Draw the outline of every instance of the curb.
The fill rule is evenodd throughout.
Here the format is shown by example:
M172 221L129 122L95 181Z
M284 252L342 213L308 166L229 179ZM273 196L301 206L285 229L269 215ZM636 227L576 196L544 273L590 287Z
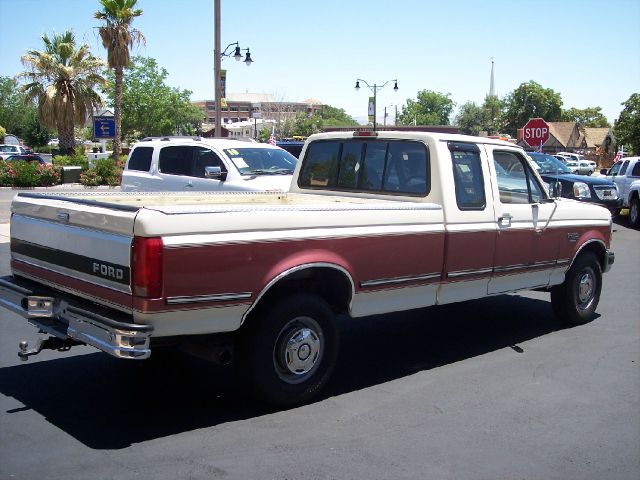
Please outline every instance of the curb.
M41 191L70 190L74 191L83 190L105 190L109 191L114 190L120 190L121 186L111 186L103 185L90 187L86 187L80 183L69 183L67 184L63 184L47 187L29 187L25 188L17 187L0 187L0 190L5 191Z

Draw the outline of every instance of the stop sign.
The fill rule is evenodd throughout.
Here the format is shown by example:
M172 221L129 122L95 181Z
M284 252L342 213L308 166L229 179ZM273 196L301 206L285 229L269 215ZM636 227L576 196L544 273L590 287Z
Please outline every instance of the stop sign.
M527 144L532 147L537 148L544 144L549 139L549 125L541 118L533 118L527 122L523 129L523 137Z

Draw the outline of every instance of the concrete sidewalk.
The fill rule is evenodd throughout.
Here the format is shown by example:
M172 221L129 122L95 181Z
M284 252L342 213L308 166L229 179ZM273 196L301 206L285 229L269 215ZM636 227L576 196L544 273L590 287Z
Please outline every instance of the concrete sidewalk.
M8 223L4 223L0 224L0 244L3 243L8 243L10 240L10 224Z

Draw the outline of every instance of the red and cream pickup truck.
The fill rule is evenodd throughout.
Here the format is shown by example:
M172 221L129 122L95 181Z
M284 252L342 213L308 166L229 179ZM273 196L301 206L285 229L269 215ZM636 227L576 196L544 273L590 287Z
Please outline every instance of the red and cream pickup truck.
M329 380L338 352L337 318L353 318L462 301L526 289L549 290L554 313L566 322L579 325L592 319L600 297L602 277L615 260L610 248L612 225L610 213L602 207L548 195L555 188L545 185L521 148L499 140L446 134L391 131L317 134L307 140L288 192L174 193L95 192L60 194L19 193L13 200L11 223L11 275L0 280L0 305L18 313L48 336L31 349L22 341L19 354L24 359L44 348L65 349L77 343L90 345L124 359L147 359L156 347L178 344L226 363L233 359L245 367L257 393L272 404L293 405L310 400Z

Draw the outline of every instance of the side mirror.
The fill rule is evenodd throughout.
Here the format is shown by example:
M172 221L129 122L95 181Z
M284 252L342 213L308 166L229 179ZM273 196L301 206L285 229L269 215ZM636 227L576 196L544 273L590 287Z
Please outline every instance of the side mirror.
M222 181L226 180L227 173L222 171L221 167L215 166L207 166L204 168L205 172L205 178L218 180Z
M551 184L551 196L554 198L558 198L562 196L562 183L558 180L557 180Z
M609 170L605 168L601 168L603 169L600 169L600 174L603 175L608 175Z

